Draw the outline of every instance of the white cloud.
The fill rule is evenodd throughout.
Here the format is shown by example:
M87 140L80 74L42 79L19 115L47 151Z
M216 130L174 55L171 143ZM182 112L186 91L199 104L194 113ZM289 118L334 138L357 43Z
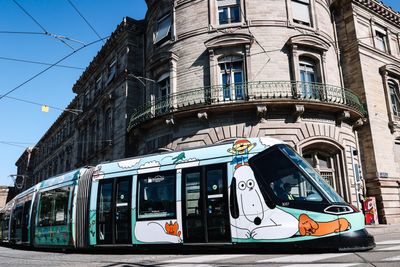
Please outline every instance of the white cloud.
M262 144L267 148L273 145L283 143L283 142L277 139L272 138L268 137L260 137L259 139L261 144Z
M140 159L131 159L129 160L125 160L118 163L118 166L123 169L128 169L132 168L139 163Z
M160 170L160 162L156 161L149 161L139 167L138 174L153 172L156 172Z
M194 158L189 158L191 159L183 160L180 161L176 164L176 168L179 169L184 168L195 167L199 166L200 162L198 159Z

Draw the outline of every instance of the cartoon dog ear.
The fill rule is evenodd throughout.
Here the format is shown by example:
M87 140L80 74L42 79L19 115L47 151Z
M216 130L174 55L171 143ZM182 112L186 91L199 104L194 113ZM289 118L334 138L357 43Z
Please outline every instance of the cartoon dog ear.
M234 177L233 176L232 181L230 187L230 206L231 216L235 219L237 219L239 216L239 210L237 197L236 186L236 178Z

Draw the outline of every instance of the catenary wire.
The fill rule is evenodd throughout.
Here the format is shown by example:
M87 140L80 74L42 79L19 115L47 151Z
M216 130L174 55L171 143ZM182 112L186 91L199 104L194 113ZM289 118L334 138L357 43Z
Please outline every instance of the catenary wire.
M50 69L54 67L60 63L61 62L70 57L81 50L87 47L106 39L110 37L108 36L103 38L102 38L89 43L84 45L81 47L73 51L67 55L57 61L46 68L20 84L12 89L8 91L2 95L0 95L0 100L7 96L21 87L26 84L33 80Z
M59 36L48 32L31 14L15 0L12 1L29 17L34 21L36 25L37 25L43 30L44 34L55 38L56 39L60 41L67 46L73 50L75 50L76 49L67 43Z
M18 62L27 63L42 65L47 65L49 66L53 64L49 63L48 63L36 61L21 59L5 57L0 57L0 60L5 60ZM64 65L55 65L54 67L66 68L82 70L85 70L85 68L72 66Z
M94 28L89 22L78 9L72 2L73 1L67 0L74 9L79 15L86 23L92 30L97 36L100 40L102 38ZM104 41L103 42L104 44Z

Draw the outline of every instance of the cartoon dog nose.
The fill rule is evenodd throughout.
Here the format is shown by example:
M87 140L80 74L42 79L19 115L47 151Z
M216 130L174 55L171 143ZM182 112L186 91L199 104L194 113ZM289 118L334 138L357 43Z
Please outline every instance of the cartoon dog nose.
M261 223L261 219L258 217L257 216L254 220L254 224L256 225L260 225Z

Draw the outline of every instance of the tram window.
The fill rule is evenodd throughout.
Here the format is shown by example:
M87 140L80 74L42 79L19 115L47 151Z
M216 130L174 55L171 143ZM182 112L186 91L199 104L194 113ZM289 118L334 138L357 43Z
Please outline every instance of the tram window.
M62 189L57 189L54 196L55 203L54 204L55 208L54 209L55 214L54 215L54 219L55 225L63 225L67 224L69 195L69 188L60 188Z
M64 225L67 224L68 214L68 208L70 191L70 187L66 187L64 188L60 188L42 193L40 200L40 207L38 225L41 226Z
M176 215L176 185L175 172L162 172L158 173L154 173L139 175L138 184L138 219L157 218L174 218Z
M266 154L261 163L256 166L261 173L262 177L270 186L277 199L283 202L292 201L298 202L303 201L322 202L323 198L312 184L303 174L299 168L294 164L279 150L273 150Z
M45 192L41 194L40 203L39 222L39 226L49 226L53 224L51 213L52 209L52 199L51 192Z
M16 228L20 228L21 226L22 213L23 209L23 205L20 203L19 205L18 203L13 213L12 219L13 217L12 223Z

